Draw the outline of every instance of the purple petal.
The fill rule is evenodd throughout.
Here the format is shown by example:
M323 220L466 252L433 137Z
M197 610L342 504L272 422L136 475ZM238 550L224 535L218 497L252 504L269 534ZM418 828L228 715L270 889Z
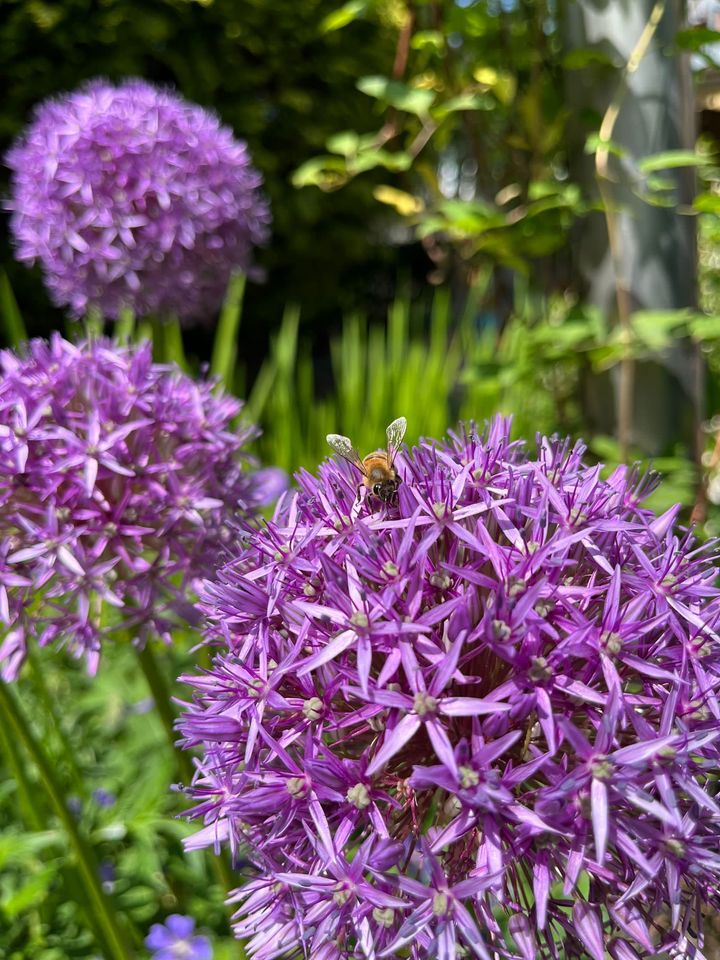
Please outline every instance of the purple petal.
M578 936L585 946L593 960L604 960L605 956L603 928L596 909L586 902L582 901L576 901L573 907L573 923Z
M596 855L596 862L601 865L604 861L608 837L608 793L606 784L594 777L591 786L591 806Z
M509 704L477 698L461 697L450 697L440 700L438 711L448 716L473 716L508 712L512 708Z
M186 939L191 936L195 928L195 920L191 917L178 914L174 914L167 917L165 925L172 935L177 939Z
M537 943L530 923L528 917L524 914L514 914L510 919L508 923L508 929L513 939L517 945L524 960L535 960L537 953Z
M367 775L372 776L388 762L415 734L421 725L421 721L419 717L413 714L404 715L392 730L385 735L381 749L376 753L367 769Z

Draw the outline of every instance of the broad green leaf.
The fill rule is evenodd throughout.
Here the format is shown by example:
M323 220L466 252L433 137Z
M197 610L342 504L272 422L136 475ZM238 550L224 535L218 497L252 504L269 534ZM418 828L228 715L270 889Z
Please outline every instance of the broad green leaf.
M2 899L0 903L0 909L7 919L12 919L43 900L50 886L54 882L56 875L56 868L54 864L48 864L37 872L31 875L29 879L10 894Z
M705 213L720 214L720 196L712 191L707 191L697 195L694 200L693 205L694 209L701 213Z
M720 33L704 26L693 27L693 28L680 31L675 35L675 41L679 48L688 51L699 51L702 47L720 42Z
M404 152L393 153L382 149L362 150L362 152L348 161L348 170L355 174L381 166L389 170L401 171L409 169L412 163L412 157Z
M304 163L292 174L291 181L294 187L301 188L307 186L316 186L324 190L336 189L347 181L348 177L345 161L337 156L322 156L312 158Z
M327 149L332 153L347 157L356 154L358 150L360 142L360 136L354 131L344 131L330 137L326 144Z
M633 334L641 344L650 349L661 349L669 344L678 331L686 325L689 317L689 312L685 310L648 310L635 312L631 318L631 326Z
M596 65L610 67L617 66L608 54L601 50L594 48L584 47L586 48L576 48L568 52L562 59L561 64L564 69L569 70L576 70L583 69L591 65Z
M392 80L386 77L377 75L363 77L358 80L357 88L367 95L385 102L397 109L420 116L426 116L430 107L435 100L435 93L430 90L413 88L398 81Z
M482 94L466 92L437 105L432 112L434 118L441 119L451 113L461 111L484 110L486 111L495 109L496 105L494 100L486 94Z
M671 150L647 156L638 162L638 167L644 174L660 170L691 166L701 166L707 164L707 158L693 151L683 150Z
M367 0L350 0L341 7L327 15L322 21L320 25L320 29L321 33L329 33L343 28L352 22L365 12L368 6Z
M698 315L689 322L689 331L691 335L697 342L704 343L717 343L720 339L720 316L706 316Z

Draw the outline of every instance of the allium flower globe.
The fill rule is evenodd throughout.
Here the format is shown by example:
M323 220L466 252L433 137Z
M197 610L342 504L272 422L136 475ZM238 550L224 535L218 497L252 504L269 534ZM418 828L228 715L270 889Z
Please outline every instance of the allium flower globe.
M247 149L211 112L141 80L130 80L116 86L98 79L72 93L40 104L28 129L10 151L6 161L12 172L11 227L20 261L41 262L53 301L80 316L93 306L112 319L126 305L139 314L175 314L182 319L209 319L221 302L232 271L252 269L252 248L268 239L269 208L260 190L261 178L249 161Z
M151 632L169 638L172 625L192 611L188 591L215 567L237 510L249 517L276 483L275 473L253 472L242 447L255 431L234 431L231 424L242 404L218 391L212 382L197 383L173 367L153 364L150 344L126 349L104 339L74 345L55 335L49 343L34 339L22 356L7 350L0 354L0 621L3 626L0 656L3 679L14 679L26 656L28 638L37 637L41 646L56 641L85 656L92 672L96 669L103 638L124 630L141 641Z
M222 647L210 670L184 679L195 689L181 721L186 746L203 748L192 792L204 825L190 846L226 843L253 860L256 870L232 897L238 908L235 928L253 958L339 958L576 957L623 960L682 950L699 931L701 907L720 908L720 806L714 797L720 761L720 646L715 632L720 608L711 556L686 535L672 533L676 510L657 517L639 504L650 485L624 466L603 481L600 468L583 465L582 447L540 438L535 455L509 439L508 423L496 419L483 437L470 428L441 443L424 443L396 461L403 481L396 506L366 499L354 507L357 477L348 463L325 462L316 477L302 472L299 493L284 499L267 529L255 532L203 592L211 642Z

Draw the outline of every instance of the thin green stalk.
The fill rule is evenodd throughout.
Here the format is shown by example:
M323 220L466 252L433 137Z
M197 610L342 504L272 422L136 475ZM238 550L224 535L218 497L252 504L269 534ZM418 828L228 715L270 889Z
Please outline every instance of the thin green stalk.
M153 326L149 319L145 318L137 323L135 334L135 341L138 343L145 341L153 342Z
M177 766L182 780L186 783L190 783L193 775L193 769L189 755L178 746L176 733L174 725L175 718L171 703L171 693L166 679L159 667L150 643L146 643L142 648L133 645L153 698L167 737L168 742L176 759Z
M228 391L232 391L234 370L237 357L237 340L242 310L242 304L246 279L242 273L236 273L231 278L221 312L214 340L210 369L211 375L219 377Z
M85 320L85 333L88 340L93 340L103 335L104 319L102 314L99 309L95 307L91 307L88 311Z
M118 319L115 326L115 337L120 343L132 340L135 324L135 315L133 310L129 307L124 307L120 309Z
M150 644L146 643L143 648L134 647L155 703L159 715L163 724L169 744L175 756L181 778L186 783L190 783L193 776L193 768L189 755L177 746L170 690L165 677L160 669ZM214 872L221 887L226 893L236 885L226 857L222 852L219 857L209 852Z
M189 372L189 366L185 354L181 328L179 320L177 316L173 315L167 318L163 328L164 348L164 360L176 363L179 368L185 372Z
M28 660L31 668L32 680L36 693L42 704L44 713L48 717L62 747L63 755L68 767L74 789L79 797L84 797L87 793L82 773L75 757L75 752L55 708L55 703L47 686L42 668L39 666L36 653L29 644L28 651Z
M10 735L22 742L43 780L52 805L67 834L76 856L79 870L88 900L88 904L94 911L104 935L106 955L113 960L128 960L132 955L125 936L111 903L102 890L97 863L93 849L80 832L77 823L67 807L64 795L50 762L21 712L7 684L0 683L0 713Z
M28 778L26 769L21 760L16 740L8 734L8 730L5 724L0 723L0 744L6 757L11 776L17 786L19 806L24 821L31 830L38 831L45 829L46 823L46 818L38 800L37 792Z
M0 310L2 317L2 322L7 340L12 347L17 348L27 339L27 334L17 302L5 271L0 271Z

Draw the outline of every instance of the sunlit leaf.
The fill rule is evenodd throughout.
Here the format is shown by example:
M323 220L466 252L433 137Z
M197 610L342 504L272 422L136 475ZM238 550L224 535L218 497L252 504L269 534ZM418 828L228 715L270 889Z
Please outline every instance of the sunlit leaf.
M379 185L374 189L373 194L379 202L393 206L400 215L405 216L410 216L421 212L424 208L424 204L421 199L411 194L387 185Z
M707 158L693 151L683 150L670 150L648 156L638 162L638 167L644 174L660 170L682 167L695 166L701 166L707 164Z
M345 161L335 156L321 156L312 158L303 164L292 174L291 181L294 186L299 188L313 185L325 190L334 189L347 181L347 172Z
M326 144L327 148L330 152L344 156L351 156L357 152L360 141L359 135L354 131L344 131L334 135L328 139Z
M400 110L424 117L435 100L435 92L425 89L416 89L400 82L381 76L369 76L358 79L357 88L367 95L380 100Z
M681 30L675 36L675 42L680 49L688 51L699 51L702 47L720 42L720 33L705 26L696 26L691 29Z
M351 23L366 11L368 4L367 0L350 0L341 7L330 13L321 21L320 28L321 33L328 33L341 29Z

